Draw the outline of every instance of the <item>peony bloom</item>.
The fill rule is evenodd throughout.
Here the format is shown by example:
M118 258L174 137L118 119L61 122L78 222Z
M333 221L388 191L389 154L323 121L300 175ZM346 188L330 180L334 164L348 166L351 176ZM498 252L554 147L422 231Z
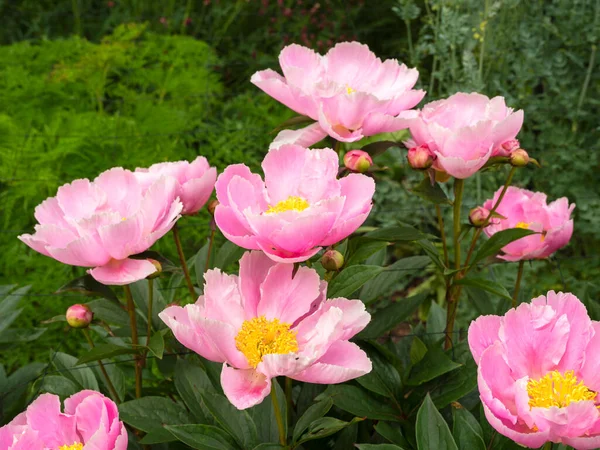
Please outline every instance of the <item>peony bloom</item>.
M318 252L322 246L328 246L340 241L356 230L366 219L371 209L375 185L373 179L361 174L351 174L339 180L336 178L339 167L338 155L332 149L320 149L310 150L296 145L284 145L268 152L262 164L265 177L264 183L259 175L251 173L248 167L242 164L231 165L217 178L216 189L219 204L215 211L216 223L226 237L235 244L247 249L263 250L273 260L283 262L298 262L307 260Z
M321 282L316 270L301 266L293 276L294 265L273 262L261 252L246 252L240 261L239 277L222 273L218 268L205 273L204 295L194 304L168 307L158 315L171 329L179 342L209 360L223 363L221 382L225 394L232 404L242 410L260 403L270 393L272 377L286 376L299 381L323 384L335 384L359 377L371 371L371 363L367 356L356 344L348 341L368 324L370 317L361 301L341 298L326 300L327 282Z
M501 156L505 151L501 145L515 139L523 123L523 110L515 111L507 107L503 97L495 97L491 99L478 93L457 93L446 99L432 102L424 106L415 119L410 120L410 131L413 138L404 144L410 149L426 144L436 157L433 167L437 170L442 170L459 179L467 178L482 168L491 156Z
M84 390L66 399L64 403L65 413L61 413L60 400L57 395L49 394L42 394L34 402L30 404L26 411L17 416L12 422L0 428L0 450L45 450L49 449L70 450L96 449L101 450L127 450L128 436L124 424L119 420L118 409L114 402L96 391Z
M294 44L286 47L280 52L279 61L284 77L270 69L255 73L250 81L271 96L295 111L318 121L319 127L310 126L305 128L307 136L300 142L293 142L308 147L328 135L339 141L354 142L364 137L408 128L402 113L416 106L425 95L425 91L412 89L418 78L418 71L407 67L396 60L381 61L367 46L356 42L337 43L324 57L308 48Z
M591 321L582 302L572 294L549 291L546 296L541 296L508 311L503 317L491 315L478 317L469 327L468 340L471 351L478 366L478 386L486 417L491 425L500 433L526 447L537 448L548 441L565 444L580 450L600 448L600 399L597 394L600 389L600 322Z
M161 177L144 190L134 173L120 168L114 168L100 174L94 181L80 179L59 187L56 197L50 197L35 208L35 216L39 223L33 235L26 234L19 236L20 240L35 250L66 264L93 268L89 273L99 282L109 285L123 285L142 279L156 272L156 267L151 261L143 259L132 259L128 257L147 250L157 240L169 231L179 217L183 204L177 199L178 181L172 177Z
M494 218L489 226L483 229L489 237L504 229L515 228L524 228L532 230L542 234L534 234L515 241L502 248L503 254L499 258L510 261L515 261L546 258L561 248L567 245L573 233L573 221L570 217L575 205L568 203L566 196L548 204L546 195L539 192L535 193L527 190L510 186L496 211L496 212L507 219ZM489 210L495 205L502 189L499 189L491 200L486 201L483 207Z
M163 176L172 176L177 180L178 184L177 195L182 203L183 207L182 214L187 215L193 214L199 211L208 200L213 191L217 175L216 168L210 167L205 157L199 156L191 163L187 161L168 162L155 164L147 168L136 168L135 174L143 188L147 188L154 182Z

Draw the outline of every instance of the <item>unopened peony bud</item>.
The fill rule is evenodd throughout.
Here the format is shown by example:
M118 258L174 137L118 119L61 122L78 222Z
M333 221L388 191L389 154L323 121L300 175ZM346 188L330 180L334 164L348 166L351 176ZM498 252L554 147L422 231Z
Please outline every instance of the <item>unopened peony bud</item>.
M509 155L516 150L520 148L520 144L518 140L514 139L512 140L507 141L501 145L502 149Z
M345 167L354 172L363 173L367 171L373 164L372 158L367 152L360 150L351 150L345 154L343 159Z
M152 259L148 259L148 261L152 263L155 266L156 270L156 271L145 278L149 279L153 279L156 278L161 275L162 270L162 266L160 262L156 260Z
M490 214L489 210L483 207L479 206L470 210L469 216L469 220L472 225L478 228L483 227L487 219Z
M214 216L215 210L216 208L219 204L218 200L214 199L216 200L212 200L209 202L208 203L206 207L210 214Z
M432 165L434 160L434 156L427 145L423 143L423 145L409 149L407 157L409 164L413 169L420 170L424 170L429 169Z
M329 271L337 271L341 269L344 264L344 257L339 251L335 250L327 250L323 255L321 259L321 263L324 268Z
M92 321L93 317L93 313L87 305L83 304L75 304L68 308L66 314L66 318L67 322L71 327L76 328L85 328L89 326Z
M530 159L528 154L525 150L521 149L516 149L518 150L513 151L510 156L510 162L512 166L517 167L523 167L529 164Z

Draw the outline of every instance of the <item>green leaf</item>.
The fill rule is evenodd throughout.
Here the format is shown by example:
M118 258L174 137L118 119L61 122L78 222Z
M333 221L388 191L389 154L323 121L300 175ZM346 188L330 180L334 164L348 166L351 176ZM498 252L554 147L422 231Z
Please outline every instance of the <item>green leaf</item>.
M298 442L298 444L311 440L320 439L331 435L353 424L365 419L358 417L353 418L349 423L332 417L323 417L314 421L309 425L308 430L301 438Z
M159 331L154 333L150 339L148 346L149 351L157 357L162 360L165 347L164 337L162 332Z
M76 365L80 365L99 360L111 358L115 356L126 354L132 354L137 353L137 350L130 347L126 347L119 345L108 343L99 345L91 349L85 354L77 360Z
M398 411L394 408L378 398L373 397L361 388L350 385L341 384L329 386L325 392L316 398L319 399L329 396L337 407L342 409L358 417L364 417L375 420L399 421Z
M418 244L425 252L437 267L440 271L444 272L446 268L440 256L440 252L438 248L432 243L428 240L422 239L417 242Z
M252 450L277 450L289 448L276 443L263 443L253 448L255 449Z
M362 237L359 237L349 240L347 255L345 263L345 268L362 262L375 253L387 247L389 243L384 241L372 240Z
M437 384L434 388L430 390L432 400L438 408L442 408L470 393L477 388L477 368L475 363L471 357L463 366L451 372L444 378L444 382Z
M388 150L389 148L394 147L399 147L399 143L392 141L378 141L366 145L362 147L362 150L368 153L372 156L376 156L381 154Z
M381 240L389 242L406 241L414 241L423 239L427 236L415 228L409 225L398 225L379 229L365 234L365 237L376 240Z
M417 414L416 425L416 438L418 450L459 450L451 434L448 426L430 398L428 393Z
M343 270L330 282L328 289L328 298L335 298L340 297L349 298L357 290L361 287L369 280L384 271L384 268L379 266L359 265L354 265Z
M453 416L453 435L458 448L466 448L476 450L486 450L486 446L483 439L483 433L481 427L473 415L466 409L459 405L459 407L452 408Z
M221 427L231 434L243 449L252 448L258 444L258 439L256 426L246 410L237 410L225 397L215 394L201 392L201 396L207 408Z
M214 267L215 257L216 250L214 245L212 246L211 253L210 262L207 268L207 259L208 255L209 243L207 243L200 249L194 258L194 267L196 275L196 285L202 287L204 283L204 273L208 270Z
M238 449L235 440L226 432L221 429L214 426L199 424L191 424L187 425L168 425L164 427L172 433L175 438L187 445L195 449L204 450L225 450Z
M410 373L406 382L409 385L419 385L445 374L462 366L454 362L438 347L430 347L422 360L411 368Z
M298 115L286 120L278 125L271 133L275 133L282 130L287 129L293 126L299 125L303 125L313 123L314 121L313 119L307 116L302 115Z
M207 392L214 393L214 388L206 372L200 367L182 359L178 359L176 364L174 380L177 391L188 408L198 422L203 423L209 423L212 418L210 414L203 403L201 392Z
M105 299L99 299L86 303L94 313L94 318L99 319L108 323L123 326L129 326L129 317L126 311L120 307L120 305L112 301Z
M220 248L217 253L214 266L224 270L237 261L241 258L245 251L246 250L242 248L227 240Z
M168 440L172 439L171 433L164 428L165 425L176 425L187 424L192 421L186 410L182 405L164 397L147 396L119 404L119 416L123 421L131 426L147 433L153 433L155 441L164 439Z
M452 203L448 198L445 193L437 182L432 185L428 176L422 180L412 191L413 192L420 197L426 200L435 204L450 204Z
M512 300L512 298L504 286L499 283L489 279L480 278L476 277L467 277L454 281L454 285L461 285L474 287L489 292L493 294L501 297L508 300Z
M112 301L119 302L118 298L114 292L107 286L98 282L91 275L87 274L69 282L61 287L55 292L58 294L69 292L76 292L88 296L97 296L105 298Z
M324 416L330 410L333 405L333 400L329 397L328 397L310 406L298 420L294 428L293 435L293 442L297 442L302 434L309 426L312 423L316 420Z
M77 384L82 389L88 389L98 391L99 387L98 383L93 371L88 367L84 365L77 366L78 362L76 358L70 355L58 351L54 356L53 363L56 368L61 374Z
M404 450L404 448L393 444L356 444L356 448L360 450Z
M403 298L384 308L372 315L371 321L367 326L357 337L360 339L377 339L401 322L407 320L412 314L426 298L426 293L422 293L411 297Z
M514 241L536 233L532 230L517 228L513 228L500 231L489 238L480 248L471 262L471 266L486 258L492 256L496 256L504 246Z
M375 431L388 440L401 448L404 447L410 447L403 435L399 425L381 421L374 426Z
M63 376L59 376L47 375L43 380L39 388L41 392L45 392L57 395L62 398L66 398L76 393L80 390L79 386L69 379Z
M279 442L279 431L272 400L269 398L259 404L247 410L257 429L258 442ZM277 398L282 418L287 416L287 407L285 394L281 388L279 383L274 380L272 386L277 390ZM284 420L284 429L287 436L287 420Z
M375 350L372 350L367 352L373 366L371 372L358 378L356 381L365 388L371 391L388 398L393 399L396 404L398 403L396 398L402 387L402 382L399 374L397 370L385 357Z

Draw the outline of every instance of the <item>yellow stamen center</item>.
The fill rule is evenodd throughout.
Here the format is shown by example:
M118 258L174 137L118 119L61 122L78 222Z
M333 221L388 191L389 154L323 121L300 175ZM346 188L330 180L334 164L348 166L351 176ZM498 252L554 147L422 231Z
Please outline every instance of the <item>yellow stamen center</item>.
M71 445L64 445L58 448L60 449L57 450L83 450L84 446L83 443L74 443Z
M299 349L296 337L296 332L290 329L291 324L281 322L277 319L267 320L264 315L253 319L244 321L240 330L235 339L237 349L245 355L249 363L252 367L256 367L261 361L264 355L273 354L285 354L295 352Z
M349 86L347 86L346 89L347 94L351 94L355 92L356 92L356 90Z
M310 206L308 202L302 198L297 196L291 196L284 200L280 201L274 206L269 205L269 207L266 212L268 214L275 213L279 213L293 210L296 211L302 211Z
M587 400L595 400L597 393L587 388L582 381L578 380L573 371L568 371L563 374L557 371L553 371L538 380L529 380L527 384L527 391L530 399L529 402L529 407L539 407L548 408L554 406L561 408L569 405L569 403Z
M518 222L515 226L515 228L525 229L529 229L530 225L529 223L522 222Z

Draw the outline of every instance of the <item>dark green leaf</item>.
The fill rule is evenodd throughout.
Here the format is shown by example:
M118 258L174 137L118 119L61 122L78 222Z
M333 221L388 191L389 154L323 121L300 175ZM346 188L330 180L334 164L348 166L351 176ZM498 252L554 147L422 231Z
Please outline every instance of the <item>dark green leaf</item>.
M199 250L194 259L194 267L196 275L196 282L197 286L202 287L204 283L204 273L208 270L215 267L214 265L216 254L216 250L214 244L211 249L211 254L210 261L207 268L208 249L210 245L207 243Z
M285 449L288 447L284 447L280 444L274 443L263 443L253 448L255 449L252 450L276 450Z
M453 414L453 435L457 445L460 449L486 450L486 446L483 439L483 433L479 424L472 414L467 410L461 406L452 408Z
M148 347L149 351L155 356L160 359L162 359L165 347L164 337L162 332L155 332L152 336L149 342Z
M417 364L412 367L406 383L410 385L419 385L438 377L446 373L461 367L461 365L454 362L438 347L430 347L424 358L420 360Z
M130 347L125 347L121 345L117 345L109 343L99 345L90 350L85 354L77 360L76 365L85 364L94 361L111 358L115 356L126 354L133 354L138 351Z
M431 397L437 407L442 408L470 393L477 387L477 369L474 361L471 357L463 366L451 372L445 377L442 383L438 383L431 391Z
M492 280L474 277L466 277L455 281L454 282L455 285L462 285L469 286L484 290L493 294L509 300L513 299L504 286L499 283Z
M379 266L359 265L354 265L343 270L333 279L328 288L328 298L333 298L340 297L349 298L357 290L361 287L369 280L384 271L384 268Z
M409 444L404 437L401 430L399 425L382 421L379 421L374 427L377 432L382 436L391 442L401 447L409 447Z
M356 448L360 450L404 450L404 448L393 444L356 444Z
M409 225L400 225L379 229L365 234L365 237L375 240L381 240L389 242L406 241L414 241L424 239L426 236L415 228Z
M396 368L382 355L378 351L369 349L368 354L373 366L371 372L357 379L358 384L371 391L393 400L396 405L398 403L396 398L402 387L402 382L399 374Z
M167 430L163 428L166 425L178 425L190 423L192 421L190 416L182 405L164 397L158 397L149 396L119 404L119 416L123 421L131 426L147 433L153 432L159 437L169 438L170 434Z
M364 420L363 418L356 417L349 422L347 422L331 417L323 417L314 421L309 425L308 430L301 438L298 443L302 443L311 440L320 439L331 435L357 422Z
M440 256L440 252L438 248L434 244L428 240L423 239L418 241L418 245L422 247L425 252L433 262L440 270L440 271L444 272L446 268Z
M72 381L79 385L80 389L100 390L97 381L97 380L93 372L89 367L82 365L77 366L78 362L76 358L70 355L58 351L54 356L53 363L56 368L62 375L67 377Z
M43 334L47 331L47 328L10 328L0 333L0 344L13 344L21 342L29 342L33 341L37 339Z
M261 403L247 410L251 418L256 426L259 442L279 442L279 431L277 421L273 407L272 399L268 398ZM277 391L277 398L282 418L287 416L287 407L285 394L276 380L272 380L272 385ZM287 436L287 421L284 420L284 429Z
M127 313L118 303L105 299L99 299L86 303L90 307L94 314L94 318L107 322L107 323L122 326L129 326L129 317Z
M69 379L63 376L48 375L44 377L42 382L39 388L41 392L45 392L57 395L62 398L66 398L76 393L80 390L79 386Z
M403 321L407 320L418 307L426 299L426 294L422 293L411 297L403 298L380 310L373 315L371 321L363 331L357 335L359 339L376 339Z
M314 120L307 116L299 115L286 120L277 126L271 133L275 133L289 128L298 125L302 125L309 124L314 122Z
M294 428L293 435L293 441L296 442L300 437L304 431L308 428L311 423L320 418L324 416L330 410L333 405L333 400L329 397L328 397L320 401L309 407L306 411L298 420Z
M205 405L210 412L221 427L231 434L243 449L254 448L258 443L257 429L247 411L237 409L224 397L216 394L206 393L202 392L201 395Z
M376 156L383 153L392 147L399 147L399 143L392 141L377 141L379 142L374 142L366 145L362 147L362 150L368 153L372 156Z
M226 432L214 426L198 424L191 424L187 425L168 425L164 427L173 434L173 436L185 444L195 449L206 450L228 450L240 448L236 444L235 440Z
M448 426L430 398L428 393L425 399L417 414L416 427L416 438L418 450L459 450L451 434Z
M217 267L224 270L237 261L241 258L245 251L246 250L242 248L227 240L220 248L216 254L215 263L215 267Z
M209 392L214 393L214 388L208 376L202 368L187 361L182 359L178 359L176 364L174 380L177 391L188 408L198 422L203 423L209 423L211 416L207 409L203 405L201 394L203 392Z
M158 261L161 266L161 272L172 272L178 270L177 266L171 261L158 252L150 250L134 255L131 255L130 258L140 260L152 259Z
M497 255L503 247L514 241L535 233L534 231L526 229L517 228L513 228L500 231L495 234L481 246L479 250L475 255L470 264L473 265L485 258Z
M358 417L364 417L375 420L399 421L398 411L394 408L381 400L370 395L365 391L358 387L350 385L341 384L339 385L332 385L328 387L326 391L316 399L321 399L329 396L337 407L342 409Z
M361 263L375 253L387 247L389 244L384 241L372 240L362 237L358 237L352 239L349 241L347 255L345 263L345 267L346 267Z
M424 199L435 204L450 204L452 203L448 198L445 193L437 182L432 185L429 177L422 179L419 185L418 185L412 190L415 194Z
M118 302L118 299L115 293L107 286L98 282L91 275L87 274L67 283L57 290L56 293L59 294L67 292L76 292L88 296L97 296L105 298L112 301Z

